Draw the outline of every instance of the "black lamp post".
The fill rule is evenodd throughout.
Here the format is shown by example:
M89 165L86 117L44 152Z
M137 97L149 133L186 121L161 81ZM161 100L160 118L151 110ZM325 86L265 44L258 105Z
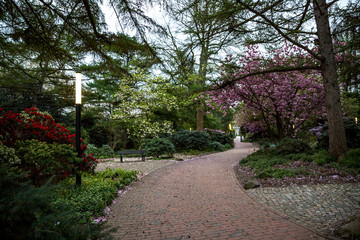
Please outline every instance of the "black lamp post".
M78 155L79 159L81 156L81 140L80 142L81 134L81 105L82 101L81 90L81 77L82 77L81 73L76 73L75 92L76 115L76 134L75 138L76 142L76 148ZM78 172L76 172L76 185L79 186L81 185L81 174Z

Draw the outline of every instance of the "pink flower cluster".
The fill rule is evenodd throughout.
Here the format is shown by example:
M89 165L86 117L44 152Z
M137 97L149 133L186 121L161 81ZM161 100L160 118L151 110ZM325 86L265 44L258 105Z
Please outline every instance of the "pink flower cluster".
M248 75L253 73L271 69L282 69L286 66L294 67L307 65L311 66L313 63L311 56L298 47L290 46L287 45L280 49L276 49L268 53L268 57L264 56L256 46L249 46L247 51L235 64L230 58L224 62L222 70L222 81L231 81L235 83L222 89L212 91L208 93L210 101L207 106L211 107L218 106L222 111L226 112L229 107L237 107L240 103L244 104L243 110L245 117L244 127L250 131L264 128L270 131L274 131L280 136L295 136L299 130L310 117L315 118L325 118L324 93L324 89L321 78L320 71L316 70L301 70L272 72L249 76Z

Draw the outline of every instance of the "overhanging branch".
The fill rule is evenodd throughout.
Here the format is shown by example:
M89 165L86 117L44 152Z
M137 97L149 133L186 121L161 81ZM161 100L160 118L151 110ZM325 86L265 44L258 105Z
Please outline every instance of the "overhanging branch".
M226 87L230 86L234 84L238 81L242 79L244 79L248 77L266 74L272 73L287 72L299 71L310 70L321 70L321 67L319 66L296 66L298 67L275 68L263 70L246 74L232 79L226 80L220 84L219 84L211 89L209 90L215 90L222 89Z

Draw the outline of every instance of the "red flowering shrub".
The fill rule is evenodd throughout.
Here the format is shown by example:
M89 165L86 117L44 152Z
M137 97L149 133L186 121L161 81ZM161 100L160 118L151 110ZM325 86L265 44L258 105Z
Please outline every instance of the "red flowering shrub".
M33 183L37 184L42 183L48 180L51 176L55 176L55 181L59 180L68 176L73 169L75 164L78 164L83 161L82 159L77 157L77 154L73 146L67 144L51 143L51 144L34 139L30 140L22 141L17 141L15 147L16 154L21 160L19 166L23 170L28 173Z
M70 134L67 128L56 123L50 115L41 113L35 108L26 108L24 113L16 113L11 111L5 112L0 107L0 133L2 137L1 141L6 146L14 148L16 143L16 142L34 139L50 144L54 143L65 144L69 144L75 147L75 134ZM73 171L93 171L98 161L90 155L85 155L84 153L87 147L81 138L81 155L84 160L79 163L74 163L74 167Z

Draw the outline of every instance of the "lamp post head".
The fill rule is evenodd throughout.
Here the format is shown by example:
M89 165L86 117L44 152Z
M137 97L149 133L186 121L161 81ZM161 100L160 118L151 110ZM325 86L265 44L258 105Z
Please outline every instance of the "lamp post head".
M82 103L81 88L81 82L82 74L80 73L76 73L75 91L76 94L75 95L75 104L80 104Z

